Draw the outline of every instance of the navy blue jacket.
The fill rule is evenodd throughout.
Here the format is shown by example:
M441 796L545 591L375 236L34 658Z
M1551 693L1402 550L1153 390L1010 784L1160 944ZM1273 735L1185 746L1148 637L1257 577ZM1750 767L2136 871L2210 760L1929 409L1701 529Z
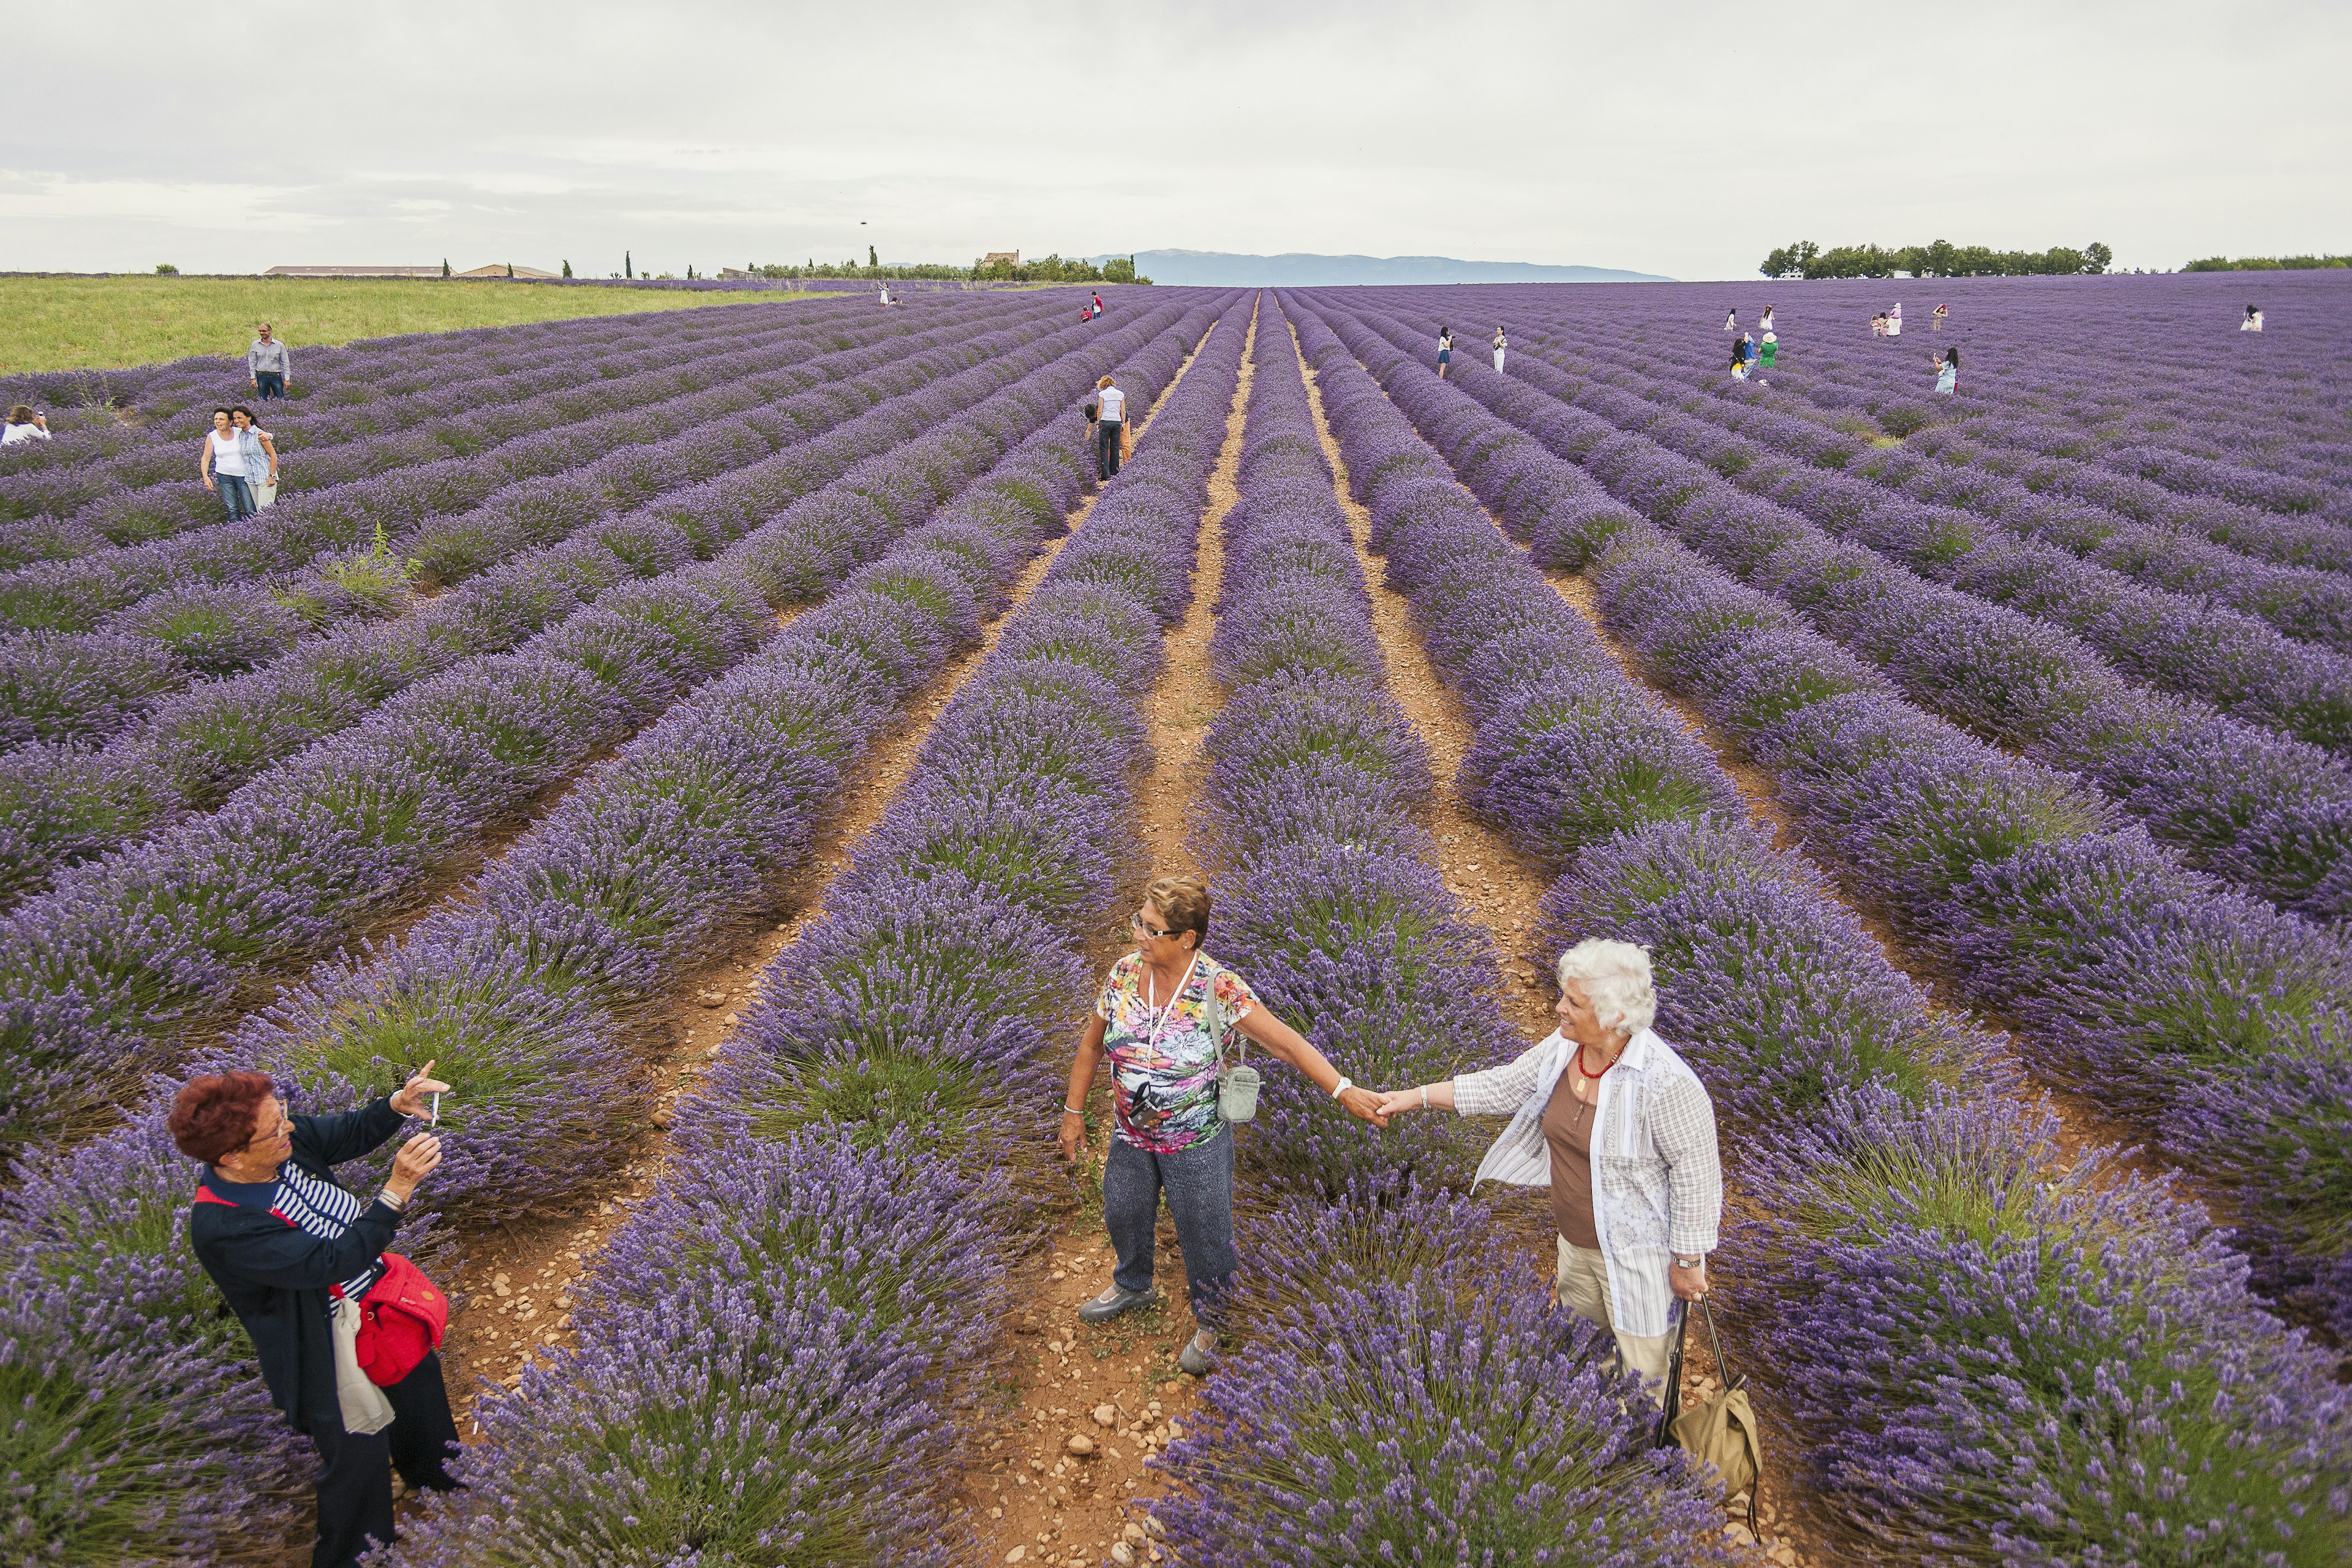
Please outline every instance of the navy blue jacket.
M195 1255L240 1321L258 1352L263 1377L274 1402L299 1433L320 1426L337 1431L341 1420L333 1357L331 1287L360 1276L391 1243L401 1215L379 1197L335 1240L314 1237L248 1194L271 1189L231 1184L208 1168L192 1207L189 1234ZM397 1132L404 1120L385 1097L350 1113L292 1117L290 1166L333 1184L332 1166L366 1155Z

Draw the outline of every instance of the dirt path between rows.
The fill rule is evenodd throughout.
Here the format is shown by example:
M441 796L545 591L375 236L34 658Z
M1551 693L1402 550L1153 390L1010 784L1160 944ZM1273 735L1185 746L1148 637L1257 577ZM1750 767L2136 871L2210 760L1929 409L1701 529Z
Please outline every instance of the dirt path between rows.
M1300 356L1317 426L1372 594L1374 630L1391 673L1390 689L1430 750L1437 781L1433 820L1447 888L1463 901L1468 918L1486 926L1504 961L1504 1013L1528 1040L1540 1039L1555 1027L1547 978L1528 949L1539 899L1554 879L1463 805L1457 784L1462 760L1475 742L1475 725L1465 707L1435 671L1418 630L1409 600L1385 584L1383 564L1370 548L1370 511L1352 497L1346 466L1325 414L1317 375ZM1769 1561L1791 1568L1807 1561L1786 1533L1795 1523L1785 1484L1769 1472L1758 1493L1758 1514ZM1524 1238L1533 1268L1549 1284L1553 1272L1551 1213L1544 1202L1516 1197L1501 1200L1510 1232ZM1686 1346L1684 1398L1687 1408L1714 1396L1720 1386L1717 1368L1701 1338L1694 1337Z
M530 1358L551 1354L571 1343L572 1287L635 1206L654 1191L667 1170L671 1149L666 1130L677 1101L695 1088L759 995L761 975L823 911L824 890L846 863L848 847L873 827L906 777L935 719L980 665L1067 540L1053 540L1015 580L1006 609L983 626L980 641L953 658L900 712L892 727L841 786L846 807L818 834L806 862L783 884L776 925L744 934L727 956L674 984L642 1028L644 1049L658 1063L642 1131L604 1195L553 1217L485 1226L463 1237L465 1261L447 1287L457 1300L442 1354L462 1436L478 1435L470 1407L490 1387L512 1388ZM1096 498L1090 493L1067 516L1073 532L1090 513ZM1167 397L1165 392L1139 427L1139 440ZM1167 390L1172 392L1192 363L1189 354Z
M986 1463L967 1477L964 1494L986 1544L983 1563L1092 1565L1159 1561L1160 1552L1147 1531L1149 1505L1164 1489L1152 1459L1180 1431L1196 1404L1196 1384L1176 1369L1174 1356L1194 1331L1174 1228L1163 1211L1155 1247L1163 1306L1097 1327L1079 1324L1075 1308L1105 1287L1115 1259L1102 1224L1099 1200L1102 1146L1110 1124L1108 1075L1101 1075L1087 1104L1094 1149L1074 1187L1082 1196L1051 1224L1046 1246L1016 1271L1016 1356ZM1138 829L1151 875L1202 869L1185 846L1188 816L1204 781L1204 734L1223 697L1210 670L1209 650L1223 559L1221 521L1238 499L1237 476L1252 369L1246 345L1223 449L1211 477L1190 606L1165 640L1165 669L1145 710L1150 724L1154 762L1137 787ZM1098 973L1127 949L1124 941L1108 937L1089 949L1088 962ZM1270 306L1262 306L1250 329L1251 346ZM1072 1452L1073 1438L1083 1439L1089 1452Z

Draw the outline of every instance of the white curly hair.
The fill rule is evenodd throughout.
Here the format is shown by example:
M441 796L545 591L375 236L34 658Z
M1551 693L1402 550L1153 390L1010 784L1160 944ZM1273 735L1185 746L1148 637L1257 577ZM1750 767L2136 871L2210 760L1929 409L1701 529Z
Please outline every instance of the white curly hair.
M1656 1000L1651 960L1646 949L1632 942L1591 937L1573 945L1558 960L1558 977L1563 990L1570 980L1581 982L1602 1029L1630 1036L1651 1026L1656 1013Z

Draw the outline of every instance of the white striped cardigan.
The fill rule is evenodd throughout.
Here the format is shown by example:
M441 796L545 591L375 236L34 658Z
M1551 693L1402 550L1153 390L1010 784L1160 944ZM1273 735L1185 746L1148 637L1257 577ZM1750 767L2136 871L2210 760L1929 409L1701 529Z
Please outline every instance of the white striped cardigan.
M1601 1079L1591 1158L1595 1224L1607 1268L1618 1331L1649 1338L1668 1333L1672 1294L1668 1276L1673 1255L1706 1255L1717 1247L1723 1193L1712 1100L1691 1068L1653 1031L1636 1032L1617 1062ZM1549 1188L1550 1158L1540 1119L1575 1047L1557 1031L1507 1065L1459 1076L1453 1081L1458 1115L1509 1115L1512 1121L1485 1157L1475 1179Z

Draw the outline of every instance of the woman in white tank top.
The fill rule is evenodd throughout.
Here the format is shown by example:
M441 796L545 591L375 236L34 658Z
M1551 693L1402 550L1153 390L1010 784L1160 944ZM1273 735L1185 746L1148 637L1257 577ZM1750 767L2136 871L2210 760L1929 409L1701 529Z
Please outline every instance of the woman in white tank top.
M232 424L231 411L223 407L214 410L214 428L205 436L200 457L200 475L206 489L220 495L228 520L234 521L258 510L248 476L245 443Z

